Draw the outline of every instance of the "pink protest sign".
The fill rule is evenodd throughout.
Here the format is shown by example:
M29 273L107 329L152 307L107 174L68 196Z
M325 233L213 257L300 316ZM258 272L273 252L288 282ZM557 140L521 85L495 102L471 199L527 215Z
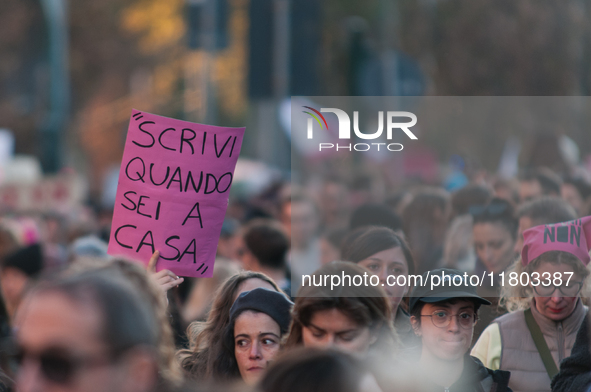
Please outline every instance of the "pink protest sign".
M230 128L198 124L159 116L133 109L130 121L120 172L108 251L112 255L121 255L142 261L146 264L155 250L160 250L160 258L157 264L158 270L168 269L180 276L197 277L212 277L217 245L228 203L229 193L235 167L241 148L245 128Z

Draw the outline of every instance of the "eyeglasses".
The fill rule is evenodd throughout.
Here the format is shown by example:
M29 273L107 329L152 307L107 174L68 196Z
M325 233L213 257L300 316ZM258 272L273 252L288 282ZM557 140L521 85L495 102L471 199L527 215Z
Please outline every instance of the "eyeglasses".
M478 318L476 314L472 312L464 312L457 314L452 314L447 311L439 310L434 312L430 315L421 315L421 317L431 317L433 324L437 327L441 328L445 328L449 326L453 317L457 317L458 323L461 327L466 328L471 328L477 320Z
M552 285L544 285L542 284L534 286L533 287L534 292L538 295L544 297L549 297L553 296L554 292L558 289L561 294L566 297L576 297L579 293L582 288L582 282L569 282L569 285L562 285L558 286Z
M20 367L27 361L32 361L37 362L44 378L57 384L65 385L70 384L74 377L81 369L105 365L110 363L114 360L113 356L106 355L88 356L73 355L61 349L48 349L37 353L29 352L19 347L16 352L11 356L13 361Z

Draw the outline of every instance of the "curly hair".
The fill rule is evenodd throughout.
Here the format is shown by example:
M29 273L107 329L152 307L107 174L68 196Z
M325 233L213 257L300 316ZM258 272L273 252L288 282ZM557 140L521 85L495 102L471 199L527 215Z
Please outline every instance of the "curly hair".
M520 277L523 272L529 276L538 269L543 262L555 264L565 264L571 267L576 275L582 279L583 285L581 292L578 295L584 298L588 296L590 290L588 278L591 272L577 257L570 253L562 251L552 251L544 253L530 262L527 266L523 266L521 257L511 266L507 272L506 279L508 279L509 275L514 272ZM504 284L501 290L500 306L504 307L510 312L529 309L531 305L531 301L534 296L533 288L528 285L524 286L520 284L516 285Z

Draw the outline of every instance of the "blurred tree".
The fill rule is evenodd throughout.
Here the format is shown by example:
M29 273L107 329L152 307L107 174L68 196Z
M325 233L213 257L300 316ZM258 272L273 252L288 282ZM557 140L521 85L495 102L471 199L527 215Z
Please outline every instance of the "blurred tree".
M547 0L489 0L479 1L447 0L441 1L401 0L401 8L405 16L402 20L401 32L403 49L410 54L422 59L428 67L435 86L434 91L436 95L576 95L579 91L580 44L583 40L584 27L589 21L581 6L583 2L570 0L558 2Z
M485 0L476 2L463 0L396 0L396 15L380 15L380 1L374 0L365 2L326 0L324 4L327 19L324 28L323 88L328 94L352 94L351 83L345 82L352 71L346 67L358 67L359 63L353 56L363 56L359 50L349 51L359 37L350 33L350 17L355 16L365 21L368 27L364 32L364 53L371 49L381 52L386 42L420 62L421 67L431 80L429 94L440 95L571 95L591 91L591 70L586 66L590 61L586 43L591 42L589 1L570 0L558 2L550 0ZM382 29L382 20L397 26L393 29Z
M316 57L306 57L305 45L301 47L302 57L297 60L321 71L315 91L321 95L354 95L351 76L360 66L359 58L373 52L378 60L386 49L398 49L418 61L429 82L428 95L563 95L591 92L590 52L591 32L588 0L481 0L397 0L394 28L383 28L390 15L382 12L383 0L325 0L320 3L321 29L312 31L320 47ZM80 168L87 166L91 185L98 191L105 170L120 161L127 122L131 107L156 111L164 115L184 117L184 102L199 95L199 85L188 89L186 74L199 71L204 53L187 49L186 32L185 0L77 0L69 2L70 34L70 68L72 84L72 124L67 133L68 153L65 162ZM47 29L39 0L2 0L0 7L0 125L14 130L18 153L36 153L37 133L48 107L49 82ZM237 126L246 118L246 71L249 25L263 22L255 15L249 20L248 11L251 0L229 0L229 40L227 48L215 54L209 77L215 85L219 109L217 123ZM351 33L347 22L353 15L364 22L363 38Z
M185 95L185 76L194 69L200 69L200 59L186 47L185 0L79 0L69 3L70 64L72 103L71 125L67 131L65 163L87 172L92 190L95 194L99 193L105 172L120 161L128 118L132 107L182 118ZM16 149L18 153L37 154L38 133L48 106L49 82L47 28L39 0L5 0L0 3L0 126L12 129L16 136ZM218 86L216 99L220 102L220 123L242 124L246 108L245 87L245 41L248 24L246 9L248 0L229 0L230 9L228 30L229 46L216 54L209 76Z
M35 138L36 129L42 119L47 107L49 83L47 49L47 28L39 0L5 0L0 3L0 127L5 127L12 130L15 134L15 147L18 152L32 154L36 153L36 145L32 142Z

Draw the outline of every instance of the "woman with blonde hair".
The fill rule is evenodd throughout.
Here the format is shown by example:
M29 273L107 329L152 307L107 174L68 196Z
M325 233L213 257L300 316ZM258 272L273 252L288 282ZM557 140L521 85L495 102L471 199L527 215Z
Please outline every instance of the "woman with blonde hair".
M590 261L589 250L591 243L591 216L577 220L549 225L536 226L524 231L524 244L520 259L505 276L501 302L511 312L496 319L485 330L473 348L472 355L479 358L488 368L511 371L510 387L516 392L529 391L551 391L551 378L558 373L558 364L571 353L576 335L588 311L581 301L581 293L586 291L590 272L587 268Z

